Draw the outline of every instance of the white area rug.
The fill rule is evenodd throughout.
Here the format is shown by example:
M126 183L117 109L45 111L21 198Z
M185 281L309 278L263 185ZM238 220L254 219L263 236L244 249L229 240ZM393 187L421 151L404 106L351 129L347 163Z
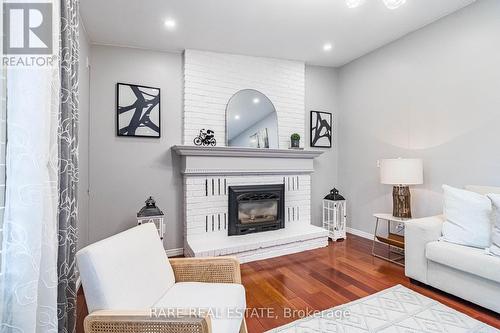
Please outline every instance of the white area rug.
M500 332L494 328L409 289L401 285L398 285L358 300L323 311L320 315L308 317L267 332L294 333L349 333L374 332L395 333L440 332L455 333L476 332L481 333ZM342 311L351 313L339 319L338 314Z

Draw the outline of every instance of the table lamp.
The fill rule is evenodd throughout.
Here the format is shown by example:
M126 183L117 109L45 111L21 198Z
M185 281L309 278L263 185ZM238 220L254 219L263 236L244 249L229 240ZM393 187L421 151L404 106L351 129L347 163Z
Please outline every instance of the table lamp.
M412 218L411 205L409 185L423 184L423 164L421 159L414 159L399 158L395 159L386 159L380 160L380 180L382 184L386 184L393 185L393 216L401 218Z

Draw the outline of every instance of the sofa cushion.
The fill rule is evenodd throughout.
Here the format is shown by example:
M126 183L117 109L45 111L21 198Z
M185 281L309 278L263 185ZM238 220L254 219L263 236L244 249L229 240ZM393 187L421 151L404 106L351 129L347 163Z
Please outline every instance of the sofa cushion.
M208 311L212 314L212 332L223 333L238 333L240 328L246 305L245 294L245 290L243 286L239 284L219 283L185 282L181 282L174 285L154 306L156 308L184 309L196 312L201 309Z
M445 216L445 220L442 231L443 239L449 242L481 248L486 248L490 246L491 224L491 214L492 210L490 201L486 196L470 191L454 188L443 184L444 196L444 203L443 212Z
M84 248L77 253L77 262L86 298L87 305L90 313L96 310L125 310L148 309L175 283L175 277L156 229L154 223L146 223L95 243Z
M495 256L488 255L484 250L476 248L440 241L428 242L426 246L426 255L427 259L458 270L462 271L487 279L500 283L500 258Z
M500 194L489 194L488 197L492 202L493 206L493 223L491 237L491 245L489 249L491 253L497 256L500 256Z

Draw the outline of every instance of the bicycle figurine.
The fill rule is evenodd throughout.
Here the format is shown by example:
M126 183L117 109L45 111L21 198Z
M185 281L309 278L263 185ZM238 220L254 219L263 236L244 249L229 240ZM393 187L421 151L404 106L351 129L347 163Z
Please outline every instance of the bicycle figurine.
M214 131L210 130L200 129L200 134L196 137L194 139L194 144L198 146L216 146L216 140L214 136Z

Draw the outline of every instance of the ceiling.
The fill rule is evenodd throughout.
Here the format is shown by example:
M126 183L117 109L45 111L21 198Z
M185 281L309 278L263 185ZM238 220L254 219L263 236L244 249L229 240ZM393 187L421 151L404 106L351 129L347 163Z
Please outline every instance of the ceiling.
M359 7L349 8L344 0L82 0L80 4L84 25L92 43L125 46L166 51L181 52L185 49L194 49L298 60L311 64L337 67L347 63L379 47L474 2L474 0L407 0L405 4L394 10L388 9L381 0L365 0ZM176 29L168 30L164 23L167 18L175 19ZM331 43L334 47L329 51L323 51L324 43Z

